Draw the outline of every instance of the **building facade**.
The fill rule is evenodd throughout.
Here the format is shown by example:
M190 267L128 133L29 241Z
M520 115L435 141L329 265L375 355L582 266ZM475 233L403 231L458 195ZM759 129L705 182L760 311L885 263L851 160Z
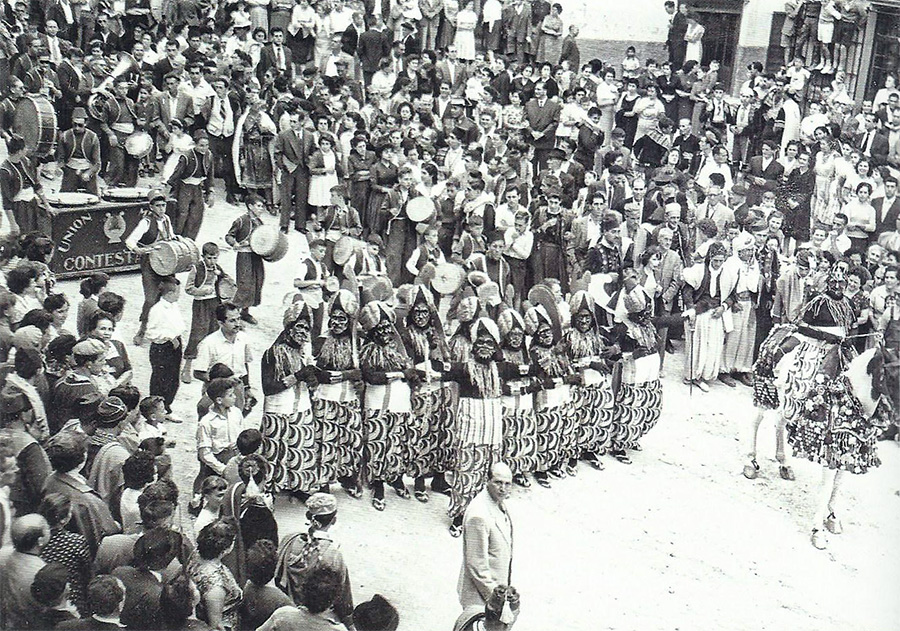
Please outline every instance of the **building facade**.
M785 15L785 0L689 0L688 5L699 14L701 23L705 26L703 64L715 59L721 63L720 77L729 89L746 79L748 63L760 60L769 71L778 71L784 63L784 52L780 45ZM563 19L566 24L576 24L581 28L582 59L599 58L618 66L628 45L634 45L640 58L666 59L665 43L669 21L662 0L629 0L621 4L615 0L562 0ZM900 0L845 0L860 11L856 20L842 23L836 29L838 67L845 73L848 92L858 101L872 97L888 74L897 75L900 58ZM821 0L805 0L798 21L795 39L796 52L804 55L808 65L815 65L821 52L816 36ZM817 74L813 84L830 82L833 76Z

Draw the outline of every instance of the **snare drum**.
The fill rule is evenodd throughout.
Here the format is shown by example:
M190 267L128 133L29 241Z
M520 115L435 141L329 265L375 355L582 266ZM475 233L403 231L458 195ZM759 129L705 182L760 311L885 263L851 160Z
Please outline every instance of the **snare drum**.
M14 118L14 130L25 139L27 154L43 158L49 155L55 150L57 138L57 119L55 111L51 102L42 96L30 95L20 99L15 107Z
M123 187L121 188L115 188L107 189L103 194L104 199L120 201L147 200L151 188L143 187Z
M101 200L97 196L92 194L79 192L61 192L53 194L46 194L47 201L53 206L60 207L76 207L87 206L98 203Z
M137 159L141 159L150 155L153 148L153 141L151 136L147 132L137 131L129 136L125 141L125 149L127 153Z

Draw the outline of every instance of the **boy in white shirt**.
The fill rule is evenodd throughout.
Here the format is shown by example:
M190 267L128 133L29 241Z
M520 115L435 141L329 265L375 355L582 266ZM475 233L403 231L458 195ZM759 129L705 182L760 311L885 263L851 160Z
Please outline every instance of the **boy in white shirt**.
M179 387L179 379L183 350L182 337L187 329L177 304L180 293L180 282L174 276L164 278L159 284L161 294L160 299L150 310L144 337L150 342L149 359L151 367L149 390L150 395L158 395L164 400L168 421L181 422L172 412L171 406Z

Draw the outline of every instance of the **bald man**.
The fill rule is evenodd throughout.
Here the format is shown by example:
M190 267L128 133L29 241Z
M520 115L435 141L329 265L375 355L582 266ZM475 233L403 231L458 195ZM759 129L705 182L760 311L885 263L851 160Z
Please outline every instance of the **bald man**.
M485 488L472 501L466 511L463 524L463 560L458 583L459 600L464 609L477 606L483 609L498 585L510 586L513 548L513 527L505 505L512 488L512 471L506 463L498 462L491 467L490 476Z
M0 564L0 627L7 629L32 629L35 621L41 620L39 614L42 608L31 595L31 586L38 571L47 564L39 556L41 550L50 539L49 525L40 514L27 514L14 520L11 527L11 534L14 550Z

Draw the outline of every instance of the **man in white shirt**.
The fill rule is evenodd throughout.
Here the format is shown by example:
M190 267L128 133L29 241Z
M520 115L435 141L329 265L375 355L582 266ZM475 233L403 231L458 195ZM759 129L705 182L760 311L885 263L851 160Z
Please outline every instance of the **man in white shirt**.
M178 91L190 98L192 105L188 114L193 117L193 125L187 121L184 121L191 127L187 130L193 132L195 126L202 125L202 114L203 108L208 99L214 96L215 92L203 77L203 65L200 63L193 63L189 68L189 81L181 84Z
M242 333L243 327L240 308L229 302L225 302L216 307L216 317L219 323L219 329L202 340L198 346L198 355L194 362L194 377L207 383L209 370L215 363L221 363L232 369L235 378L240 380L245 385L236 389L238 400L237 406L242 409L243 405L245 387L249 386L248 367L253 358L246 339Z
M735 220L734 211L728 207L724 202L724 197L722 187L710 183L707 193L707 200L697 208L696 215L696 219L698 222L704 219L711 219L716 225L720 234L724 234L725 225Z
M173 276L162 278L159 283L160 299L150 310L144 337L150 341L149 360L151 367L149 390L150 396L159 396L164 400L168 421L180 422L179 418L173 415L171 407L180 384L179 378L183 351L182 337L185 331L185 324L177 303L180 293L180 281Z
M207 128L210 145L210 150L214 157L215 166L214 170L217 174L221 173L225 180L227 196L226 203L236 203L238 190L234 175L231 157L231 151L235 129L235 104L228 93L229 82L225 76L218 76L212 80L212 86L215 93L208 101L206 110Z
M46 37L46 46L50 56L51 62L55 68L63 61L63 53L58 35L59 27L56 21L51 19L46 21L45 25Z

